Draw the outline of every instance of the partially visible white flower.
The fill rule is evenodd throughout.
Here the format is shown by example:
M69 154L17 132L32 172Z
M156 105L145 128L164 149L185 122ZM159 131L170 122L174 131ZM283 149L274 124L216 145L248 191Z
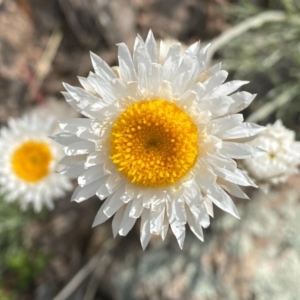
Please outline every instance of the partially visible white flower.
M235 205L227 192L240 198L248 198L239 186L255 185L249 177L238 168L234 160L256 156L259 152L257 148L244 143L264 129L257 125L243 122L243 115L238 113L251 103L255 96L245 92L236 92L246 81L233 81L225 83L228 73L221 69L221 64L214 65L208 73L206 58L208 47L200 48L200 42L195 43L182 52L180 43L172 44L163 58L151 31L144 42L139 35L136 39L132 57L126 44L118 44L119 67L111 69L102 59L95 55L90 55L96 73L91 72L87 78L79 78L83 89L64 84L67 91L64 95L68 104L88 118L64 120L59 124L64 132L53 138L63 145L66 156L63 161L66 175L78 176L78 185L72 197L74 201L81 202L96 194L102 200L106 199L95 218L94 225L98 225L112 217L113 234L127 235L137 220L141 217L141 242L144 249L153 234L160 235L164 239L170 226L181 248L183 246L187 224L199 239L203 240L202 227L208 227L210 222L209 215L213 216L213 203L225 211L239 218ZM199 80L204 71L207 76Z
M21 208L26 209L30 203L37 213L45 206L49 209L54 209L53 199L64 196L66 191L72 188L70 180L64 176L56 173L57 164L61 159L63 155L61 147L52 141L48 136L57 133L57 119L51 115L41 114L32 112L19 119L10 119L8 123L8 127L1 128L0 135L0 191L6 201L12 201L19 200Z
M281 120L278 120L273 124L268 124L266 130L262 132L252 141L249 144L256 146L266 151L264 154L258 157L244 160L242 163L250 176L266 191L267 191L270 185L275 185L284 182L292 175L298 173L298 167L300 163L300 142L295 141L295 132L284 127Z

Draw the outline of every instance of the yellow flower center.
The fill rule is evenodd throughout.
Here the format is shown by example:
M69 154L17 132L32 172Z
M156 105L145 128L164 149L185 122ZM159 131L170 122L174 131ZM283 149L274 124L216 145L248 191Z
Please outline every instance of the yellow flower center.
M181 108L170 102L160 99L157 99L149 101L143 100L129 106L119 117L113 125L111 136L111 158L118 170L126 176L128 180L137 185L151 187L158 187L171 185L187 174L195 164L198 154L198 129L191 119Z
M16 149L12 156L12 166L13 170L18 177L28 182L36 182L40 180L49 174L49 167L52 160L52 155L49 147L45 142L30 141L26 142Z

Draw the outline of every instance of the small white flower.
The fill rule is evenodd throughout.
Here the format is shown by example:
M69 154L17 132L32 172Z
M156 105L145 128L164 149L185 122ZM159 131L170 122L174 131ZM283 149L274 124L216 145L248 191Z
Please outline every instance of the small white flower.
M249 142L250 145L256 146L266 151L264 154L258 157L244 160L242 163L251 178L252 178L266 191L269 189L270 185L275 185L284 182L292 175L298 173L298 166L300 163L300 142L295 142L295 132L284 127L282 124L281 120L277 120L274 124L267 125L266 130L259 134L253 141Z
M201 49L198 41L181 54L181 45L177 43L173 44L162 58L153 35L150 31L145 42L138 36L136 39L132 58L125 44L118 44L119 69L112 69L98 56L90 54L95 71L86 78L78 78L84 89L64 84L68 92L64 94L68 103L87 118L64 121L59 124L65 132L56 136L55 140L64 145L66 156L63 163L68 166L63 173L78 177L78 186L73 195L72 200L81 202L96 194L102 200L106 199L95 219L94 225L101 224L114 215L112 224L114 237L118 234L125 236L131 229L138 218L141 218L141 242L144 249L153 234L161 235L163 240L170 226L181 248L185 237L186 223L198 238L203 240L202 227L209 227L209 215L213 215L213 203L238 218L238 213L227 191L236 197L247 198L239 186L255 185L248 176L238 169L233 157L239 159L255 156L258 152L256 148L243 143L259 133L263 128L254 124L243 123L243 116L236 113L249 105L255 97L247 92L234 92L247 82L235 81L224 83L228 72L221 70L221 63L207 70L206 59L208 47ZM209 76L202 82L198 77L205 72Z
M54 117L32 113L17 119L10 119L8 123L8 127L1 128L0 135L0 192L3 194L6 201L12 201L19 200L22 209L26 209L31 202L35 211L39 212L44 204L49 210L54 208L53 199L64 195L66 190L70 190L72 186L69 179L61 175L56 173L57 162L62 158L63 154L61 147L51 140L47 136L57 133L57 121Z

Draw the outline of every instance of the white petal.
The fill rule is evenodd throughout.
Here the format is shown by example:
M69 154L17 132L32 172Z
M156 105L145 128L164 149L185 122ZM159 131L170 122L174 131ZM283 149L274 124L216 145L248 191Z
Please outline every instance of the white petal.
M200 42L198 42L200 41L196 42L191 45L185 50L184 54L188 56L192 57L196 56L200 49Z
M209 191L209 193L207 193L207 197L216 205L220 208L236 217L237 218L239 219L240 218L236 208L232 200L228 194L221 188L217 185L215 185L214 188Z
M103 213L103 212L102 206L97 213L93 223L92 226L93 227L94 227L103 223L109 219L110 218ZM101 205L103 206L105 204Z
M115 78L116 77L114 73L106 62L101 59L100 57L95 54L91 52L90 53L92 64L96 73L102 78L107 80L108 81Z
M73 155L78 155L87 154L95 151L95 144L92 142L81 140L81 141L74 143L71 144L63 148L64 151L66 155L72 156Z
M128 95L127 90L127 86L121 79L117 78L110 82L112 88L114 89L116 97L120 99L125 99Z
M149 85L148 79L149 77L149 71L144 63L139 63L138 68L138 80L139 86L143 88L148 89Z
M100 181L95 181L83 187L78 186L75 190L72 196L71 201L74 201L79 203L85 200L86 200L96 194L96 192L99 188Z
M182 249L185 237L185 225L180 224L177 220L176 218L176 214L174 206L170 203L167 202L167 213L172 231L176 238L180 248Z
M206 197L204 197L204 205L206 209L208 214L212 217L214 217L213 207L213 203Z
M184 202L182 199L177 199L179 200L173 200L173 204L176 218L180 225L181 224L186 224L186 214Z
M142 214L141 217L140 234L140 238L141 244L143 249L145 249L149 242L151 238L150 227L150 211L149 209L145 209Z
M163 226L164 217L165 213L165 208L160 209L162 210L158 210L156 211L150 210L150 230L151 234L160 234Z
M187 221L190 228L193 233L202 241L204 241L203 233L201 225L199 224L193 215L190 211L188 207L187 207L186 211L187 217Z
M125 204L132 200L134 200L132 199L136 196L133 194L128 194L125 190L125 192L121 197L121 199Z
M125 203L127 203L137 197L139 190L135 188L137 187L135 186L129 182L128 181L125 185L125 191L121 198L121 200Z
M178 43L172 45L169 50L165 61L163 67L163 79L169 82L173 82L174 78L175 78L176 74L179 64L180 55L181 49L181 45Z
M77 164L84 164L87 156L85 155L80 155L76 156L65 156L57 163L62 165L71 166Z
M66 146L77 142L81 142L82 140L75 135L70 133L66 133L62 132L64 133L59 133L54 136L49 137L54 140L56 142L62 145L66 145Z
M116 237L119 231L121 222L122 222L123 217L125 210L127 206L124 205L118 210L114 216L112 223L113 235L115 237Z
M138 62L137 58L137 54L136 56L137 53L137 49L139 49L141 47L145 47L145 44L141 36L138 34L134 41L133 52L133 63L137 71Z
M219 153L215 153L215 154L207 156L206 161L209 163L213 170L215 170L215 168L219 168L223 169L223 168L234 172L236 170L237 166L236 162L232 159L227 156L222 155Z
M161 85L162 79L162 73L163 69L161 65L153 63L152 65L151 74L148 80L148 85L150 90L154 92L153 93L154 95L158 93L158 90Z
M239 159L243 159L251 157L256 157L261 155L265 153L265 151L253 146L246 144L230 142L223 141L221 153L225 155L227 155L232 158Z
M88 78L86 78L78 76L78 79L83 88L88 92L94 95L98 94L97 93L94 89L90 84Z
M195 180L200 188L206 192L216 181L217 176L210 171L210 167L207 163L207 167L202 161L203 164L197 173L195 177Z
M183 108L184 110L188 110L190 107L191 109L193 108L193 104L198 102L198 98L197 94L193 91L192 90L188 90L187 92L182 95L181 96L178 101L177 104Z
M120 186L124 184L124 180L120 174L116 172L114 172L109 176L107 180L106 185L107 188L110 193L114 193Z
M169 223L166 211L165 212L164 216L163 225L161 231L161 236L162 240L164 240L167 234L169 226Z
M137 82L129 82L127 85L127 92L126 90L128 97L129 97L136 100L134 101L137 101L145 97L143 95L140 90Z
M206 89L206 87L200 82L198 82L193 88L193 90L197 95L199 99L202 98L205 93Z
M205 205L205 203L204 203L202 208L200 209L206 212L205 213L203 216L202 220L200 222L201 227L206 228L208 228L210 224L210 220L209 215L207 211L207 209Z
M182 249L183 247L186 231L185 229L185 225L181 225L178 221L172 221L174 222L170 222L170 224L172 231L176 238L180 248Z
M207 45L201 49L200 50L197 54L197 59L198 57L199 62L206 62L206 60L208 52L209 49L211 44L209 44Z
M195 201L195 199L190 200L192 201L187 201L190 199L187 199L185 207L188 206L190 211L191 211L194 216L196 221L203 227L205 227L205 228L209 226L210 222L206 207L205 208L204 198L203 201L201 196L201 202L199 201L199 197L197 197L198 201Z
M256 135L266 129L264 127L251 123L244 123L234 128L220 134L219 137L224 140L238 139L243 138L251 137Z
M234 196L239 197L237 198L249 199L249 198L242 190L237 184L227 181L219 177L217 181L219 185L223 188L229 193Z
M88 155L86 159L85 166L86 168L103 163L107 160L108 156L104 153L99 151L95 152L94 152Z
M149 57L150 57L152 62L157 62L157 45L155 39L151 30L150 29L147 38L145 42L145 45L147 49Z
M85 90L81 88L72 86L68 84L64 83L63 84L65 88L73 99L78 101L83 107L90 105L100 100L99 99L99 98L89 93Z
M129 216L132 218L139 218L141 215L144 209L144 205L143 207L141 198L137 198L137 197L133 199L132 202L131 210Z
M212 97L215 96L219 96L223 95L225 96L230 94L234 92L242 86L250 82L246 81L235 80L226 83L222 85L216 90L212 93Z
M211 76L214 74L215 74L221 70L222 63L220 62L216 64L209 68L205 71L206 73L206 75Z
M161 65L162 64L165 62L166 58L168 52L170 47L162 40L160 40L160 42L158 44L158 61Z
M105 184L102 184L100 188L98 189L96 193L97 197L101 200L104 200L106 198L110 195L112 194L108 191L108 190Z
M229 141L240 143L245 143L250 142L256 139L257 137L257 135L252 135L254 136L250 136L242 138L238 138L226 139L226 141L230 142Z
M228 72L224 71L225 70L221 70L215 74L208 79L204 84L206 87L206 93L208 93L212 91L214 89L222 84L226 79L228 75ZM222 95L227 96L224 94L220 94L216 96Z
M172 92L172 88L170 83L166 81L162 81L162 82L157 93L157 97L163 99L168 100L172 100L173 96Z
M114 90L113 89L111 84L104 79L97 75L92 73L89 78L89 82L92 86L102 98L100 102L99 100L91 105L91 109L97 111L102 108L103 108L107 105L113 104L114 103L116 99L116 95Z
M53 210L54 208L55 207L53 202L51 198L47 197L43 199L45 200L43 201L46 206L48 210Z
M77 118L73 119L61 120L59 122L59 125L62 130L66 132L72 133L76 135L77 133L83 130L85 130L91 126L92 120L84 118Z
M121 44L117 44L118 48L118 56L120 71L122 79L126 82L137 81L137 76L130 53L127 47L124 43L119 43Z
M109 196L103 205L103 210L104 214L110 217L119 209L124 205L123 201L120 198L121 196L124 192L124 185L123 187L119 189L113 194Z
M222 116L228 113L228 110L233 101L230 97L224 96L217 96L219 97L215 97L204 100L200 102L199 103L199 107L203 110L209 110L211 114L214 118L221 116Z
M74 109L83 115L89 118L94 119L95 117L95 112L91 111L89 102L82 101L78 100L75 100L70 94L66 92L62 92L62 93L66 100L69 105Z
M70 178L76 178L85 172L87 170L84 168L84 164L77 164L70 166L66 167L62 170L59 173L63 175L68 176Z
M239 92L232 95L231 96L231 97L234 101L234 103L230 105L229 110L229 112L232 114L241 111L250 105L256 96L244 91L243 92Z
M201 192L200 190L197 194L192 197L187 196L187 192L184 196L186 197L184 197L186 204L190 207L194 207L192 206L199 207L203 204L204 200Z
M199 73L200 67L197 63L197 61L186 58L183 58L177 72L180 74L176 77L172 83L173 91L174 94L178 94L180 96L185 93L188 89L192 88L197 77Z
M82 175L78 177L78 184L83 187L84 186L102 178L102 177L107 176L107 175L101 167L97 165L98 166L94 166L84 171L85 172L80 174Z
M218 136L225 131L229 130L239 125L243 122L243 115L241 114L234 114L236 115L232 115L216 119L213 120L207 125L212 128L211 130L211 134Z
M132 218L129 216L132 205L132 202L131 202L127 204L126 207L123 217L123 218L120 225L119 235L124 236L126 236L130 230L131 230L134 225L136 221L136 218Z
M32 202L35 213L39 213L41 211L42 207L42 203L39 198L38 201L36 201Z
M241 171L242 170L237 169L233 172L229 170L227 170L223 168L215 168L214 172L220 177L226 180L242 186L250 186L257 187L257 185L250 179L248 175Z

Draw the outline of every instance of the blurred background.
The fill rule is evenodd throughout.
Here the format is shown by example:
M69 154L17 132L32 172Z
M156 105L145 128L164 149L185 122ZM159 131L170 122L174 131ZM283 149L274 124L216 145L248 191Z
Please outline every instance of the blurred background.
M145 251L140 247L138 225L125 237L112 238L111 221L92 229L93 220L101 202L94 198L80 204L70 202L70 194L64 199L57 200L54 211L35 214L31 209L21 213L18 203L10 204L0 201L0 300L20 299L57 300L147 300L216 300L221 299L244 300L300 300L300 205L299 176L292 176L287 183L272 189L267 195L255 190L246 190L252 201L235 199L242 220L238 220L217 210L216 215L210 227L204 231L205 243L201 242L188 231L184 247L181 251L171 233L164 242L154 237ZM243 90L259 94L251 107L244 111L245 118L263 125L282 119L285 126L296 131L296 137L300 140L300 0L182 0L0 0L0 124L5 126L9 117L19 117L26 111L37 106L48 105L58 114L62 111L59 105L65 101L60 93L63 89L62 82L78 85L77 76L86 76L92 68L88 51L94 52L112 66L117 64L116 43L123 42L132 47L137 32L144 38L151 27L157 39L175 39L187 45L199 40L205 43L212 42L211 59L213 63L221 61L232 78L251 81ZM63 112L72 115L72 110Z

